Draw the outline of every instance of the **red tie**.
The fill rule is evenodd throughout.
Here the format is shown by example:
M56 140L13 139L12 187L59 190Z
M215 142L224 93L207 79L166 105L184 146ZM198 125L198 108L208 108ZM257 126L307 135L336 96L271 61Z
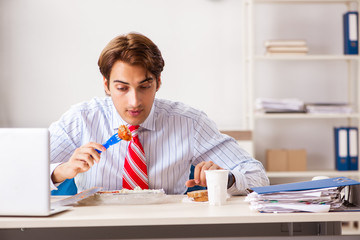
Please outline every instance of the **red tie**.
M143 148L139 140L138 135L138 131L139 125L135 126L129 126L129 129L132 133L132 139L129 144L127 153L125 158L123 178L123 188L129 189L133 189L137 186L143 189L148 189L148 181L147 168L145 160L145 156Z

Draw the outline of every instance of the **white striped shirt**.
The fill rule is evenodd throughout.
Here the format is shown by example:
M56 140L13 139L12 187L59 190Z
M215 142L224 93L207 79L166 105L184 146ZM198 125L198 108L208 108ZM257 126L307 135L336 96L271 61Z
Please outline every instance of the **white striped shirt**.
M269 181L261 163L253 158L239 146L233 138L220 133L215 124L202 112L181 103L165 100L155 99L152 109L147 119L140 126L138 135L144 149L148 169L149 189L163 189L168 194L184 194L187 189L185 182L189 180L190 166L195 165L203 161L212 161L224 169L229 169L235 177L236 182L227 192L232 195L245 194L245 188L268 185ZM107 139L115 133L120 125L127 124L117 112L110 97L95 98L88 102L84 102L73 106L58 121L53 123L49 128L51 135L51 172L59 163L68 161L75 149L89 142L105 143ZM129 142L121 141L101 154L101 160L86 172L79 174L74 178L79 192L95 186L101 187L105 190L116 190L122 188L122 175L125 157Z

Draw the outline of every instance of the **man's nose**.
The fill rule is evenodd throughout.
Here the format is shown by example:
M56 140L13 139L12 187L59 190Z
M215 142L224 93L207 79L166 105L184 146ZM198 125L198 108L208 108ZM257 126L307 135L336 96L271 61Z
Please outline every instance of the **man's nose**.
M140 102L140 97L136 90L133 90L129 92L129 97L128 95L129 99L128 97L129 105L132 107L137 107L139 106L141 101Z

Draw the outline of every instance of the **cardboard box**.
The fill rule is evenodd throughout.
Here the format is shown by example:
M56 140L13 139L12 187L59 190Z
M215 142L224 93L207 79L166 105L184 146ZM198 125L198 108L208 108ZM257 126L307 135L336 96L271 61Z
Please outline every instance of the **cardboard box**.
M268 149L266 155L266 167L267 171L287 171L288 160L287 159L287 151L282 149Z
M306 171L307 169L307 157L306 150L304 149L296 149L292 150L288 150L288 171Z
M268 149L266 153L266 170L269 171L306 171L307 169L307 161L306 150L304 149Z

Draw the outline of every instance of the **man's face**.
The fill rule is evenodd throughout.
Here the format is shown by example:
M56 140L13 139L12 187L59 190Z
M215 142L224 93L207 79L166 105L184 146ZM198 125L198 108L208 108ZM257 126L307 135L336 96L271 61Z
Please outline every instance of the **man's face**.
M133 66L118 60L112 67L109 82L109 87L106 79L104 77L104 86L106 93L110 95L117 111L125 122L131 125L138 125L144 122L150 113L155 97L157 91L160 85L160 78L157 85L155 76L146 71L146 69L138 65Z

